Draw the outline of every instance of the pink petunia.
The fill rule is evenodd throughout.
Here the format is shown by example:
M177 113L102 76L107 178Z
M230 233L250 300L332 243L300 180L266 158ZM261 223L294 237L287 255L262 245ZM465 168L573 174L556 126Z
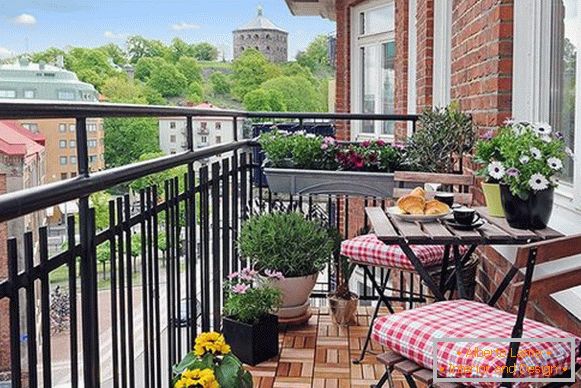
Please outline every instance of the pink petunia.
M232 273L228 275L228 279L231 280L238 278L239 274L239 272L232 272Z
M282 272L268 269L266 271L265 269L265 274L268 278L282 280L284 279L284 274L283 276Z
M250 289L250 285L242 284L236 284L236 285L232 287L232 292L239 295L244 294Z

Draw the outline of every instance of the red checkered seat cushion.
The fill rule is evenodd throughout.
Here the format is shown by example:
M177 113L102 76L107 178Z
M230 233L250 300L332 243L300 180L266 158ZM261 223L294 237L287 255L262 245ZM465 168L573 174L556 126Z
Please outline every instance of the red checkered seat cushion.
M387 245L377 239L376 235L371 234L356 237L342 242L341 247L341 254L348 257L352 260L361 263L392 268L396 268L406 270L414 270L414 266L406 255L402 250L399 245ZM422 263L427 268L441 264L443 259L444 246L440 245L412 245L411 248Z
M378 318L373 325L373 340L426 368L433 369L433 340L441 338L510 338L516 318L515 315L478 302L465 300L453 300L440 302ZM483 342L454 342L439 343L437 347L437 368L439 376L468 378L502 377L502 368L505 364L508 343ZM521 342L518 354L524 356L517 360L515 377L547 377L563 373L563 368L571 369L571 344L562 342ZM574 335L553 327L526 318L522 338L574 338ZM575 337L575 348L577 357L581 352L581 339ZM457 366L467 366L471 368L461 370ZM475 349L486 352L474 354Z

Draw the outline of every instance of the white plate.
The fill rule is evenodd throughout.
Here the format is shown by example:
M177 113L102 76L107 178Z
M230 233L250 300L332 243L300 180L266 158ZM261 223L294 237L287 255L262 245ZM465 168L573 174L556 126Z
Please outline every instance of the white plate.
M446 213L435 215L423 215L425 214L417 215L407 214L403 213L399 207L396 206L387 208L387 213L393 216L398 219L408 222L434 222L439 219L446 217L452 213L450 210Z

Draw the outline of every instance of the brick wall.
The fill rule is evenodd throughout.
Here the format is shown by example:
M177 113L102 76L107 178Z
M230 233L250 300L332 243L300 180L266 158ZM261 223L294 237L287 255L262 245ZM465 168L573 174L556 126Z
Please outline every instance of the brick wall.
M0 349L3 349L0 352L0 375L5 371L9 370L10 366L10 356L9 323L7 318L9 314L9 310L8 299L3 299L0 303L0 317L3 317L0 321ZM7 227L5 223L0 223L0 280L4 279L8 276L6 243L7 237ZM5 193L6 191L6 177L4 174L0 174L0 194Z
M395 32L396 60L394 65L395 75L395 84L394 88L395 102L395 113L400 114L408 114L408 80L408 49L409 31L408 27L409 23L409 0L395 0ZM397 122L395 130L395 136L398 141L404 141L407 135L407 123L401 123Z
M416 19L417 49L416 69L417 111L419 112L425 108L431 107L432 103L433 77L433 49L434 15L433 0L417 1Z

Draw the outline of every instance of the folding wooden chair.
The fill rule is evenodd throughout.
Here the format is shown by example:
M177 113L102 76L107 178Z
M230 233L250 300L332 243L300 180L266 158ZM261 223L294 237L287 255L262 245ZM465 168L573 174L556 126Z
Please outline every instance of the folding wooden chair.
M371 319L371 323L377 318L382 301L391 313L395 313L390 302L409 302L412 309L414 303L425 303L426 299L422 292L414 292L413 285L413 276L416 270L407 256L398 245L386 245L371 234L353 238L342 243L342 254L348 257L352 263L361 267L365 275L370 281L372 287L380 298ZM440 191L454 192L454 201L459 204L470 205L472 201L472 195L468 192L474 181L474 177L470 175L426 173L418 172L396 172L394 178L398 187L394 189L394 197L398 198L407 194L416 186L422 186L426 183L441 185ZM418 258L431 273L440 272L440 289L443 293L449 286L447 270L450 263L450 246L434 245L419 245L412 248ZM403 282L403 272L410 273L409 281L410 291L402 291L396 296L389 296L384 293L389 290L394 291L389 285L390 277L394 271L400 271L400 282ZM371 324L360 356L354 363L360 362L364 357L370 342L373 324ZM378 282L373 268L385 269L385 275ZM432 198L436 192L426 192L427 198ZM468 260L468 255L463 264ZM459 255L459 249L455 254Z
M514 306L518 300L518 310L516 315L504 311L494 307L497 298L491 298L488 304L460 299L440 302L376 319L373 329L372 339L391 350L377 357L378 361L386 366L386 371L376 387L381 388L387 381L392 388L391 373L395 370L403 373L410 387L414 388L417 380L432 387L433 365L437 367L442 377L458 377L458 370L449 371L449 365L464 365L474 360L469 351L474 348L487 349L501 357L481 357L477 362L484 368L472 372L471 377L490 377L489 371L496 371L497 377L511 378L523 376L521 365L556 366L551 372L551 378L568 378L581 368L581 339L558 328L525 318L526 307L529 299L549 295L581 284L581 263L575 267L546 275L534 276L535 265L581 254L581 234L535 243L518 248L516 260L513 267L524 271L524 279L511 285L513 292L509 305ZM573 338L575 350L571 355L571 344L564 342L509 342L504 343L485 341L481 343L467 342L447 342L437 348L437 361L433 360L434 340L445 337L456 338ZM547 386L564 386L572 383L556 382ZM517 354L523 357L517 364ZM571 372L571 358L575 367ZM526 377L537 377L537 372Z

